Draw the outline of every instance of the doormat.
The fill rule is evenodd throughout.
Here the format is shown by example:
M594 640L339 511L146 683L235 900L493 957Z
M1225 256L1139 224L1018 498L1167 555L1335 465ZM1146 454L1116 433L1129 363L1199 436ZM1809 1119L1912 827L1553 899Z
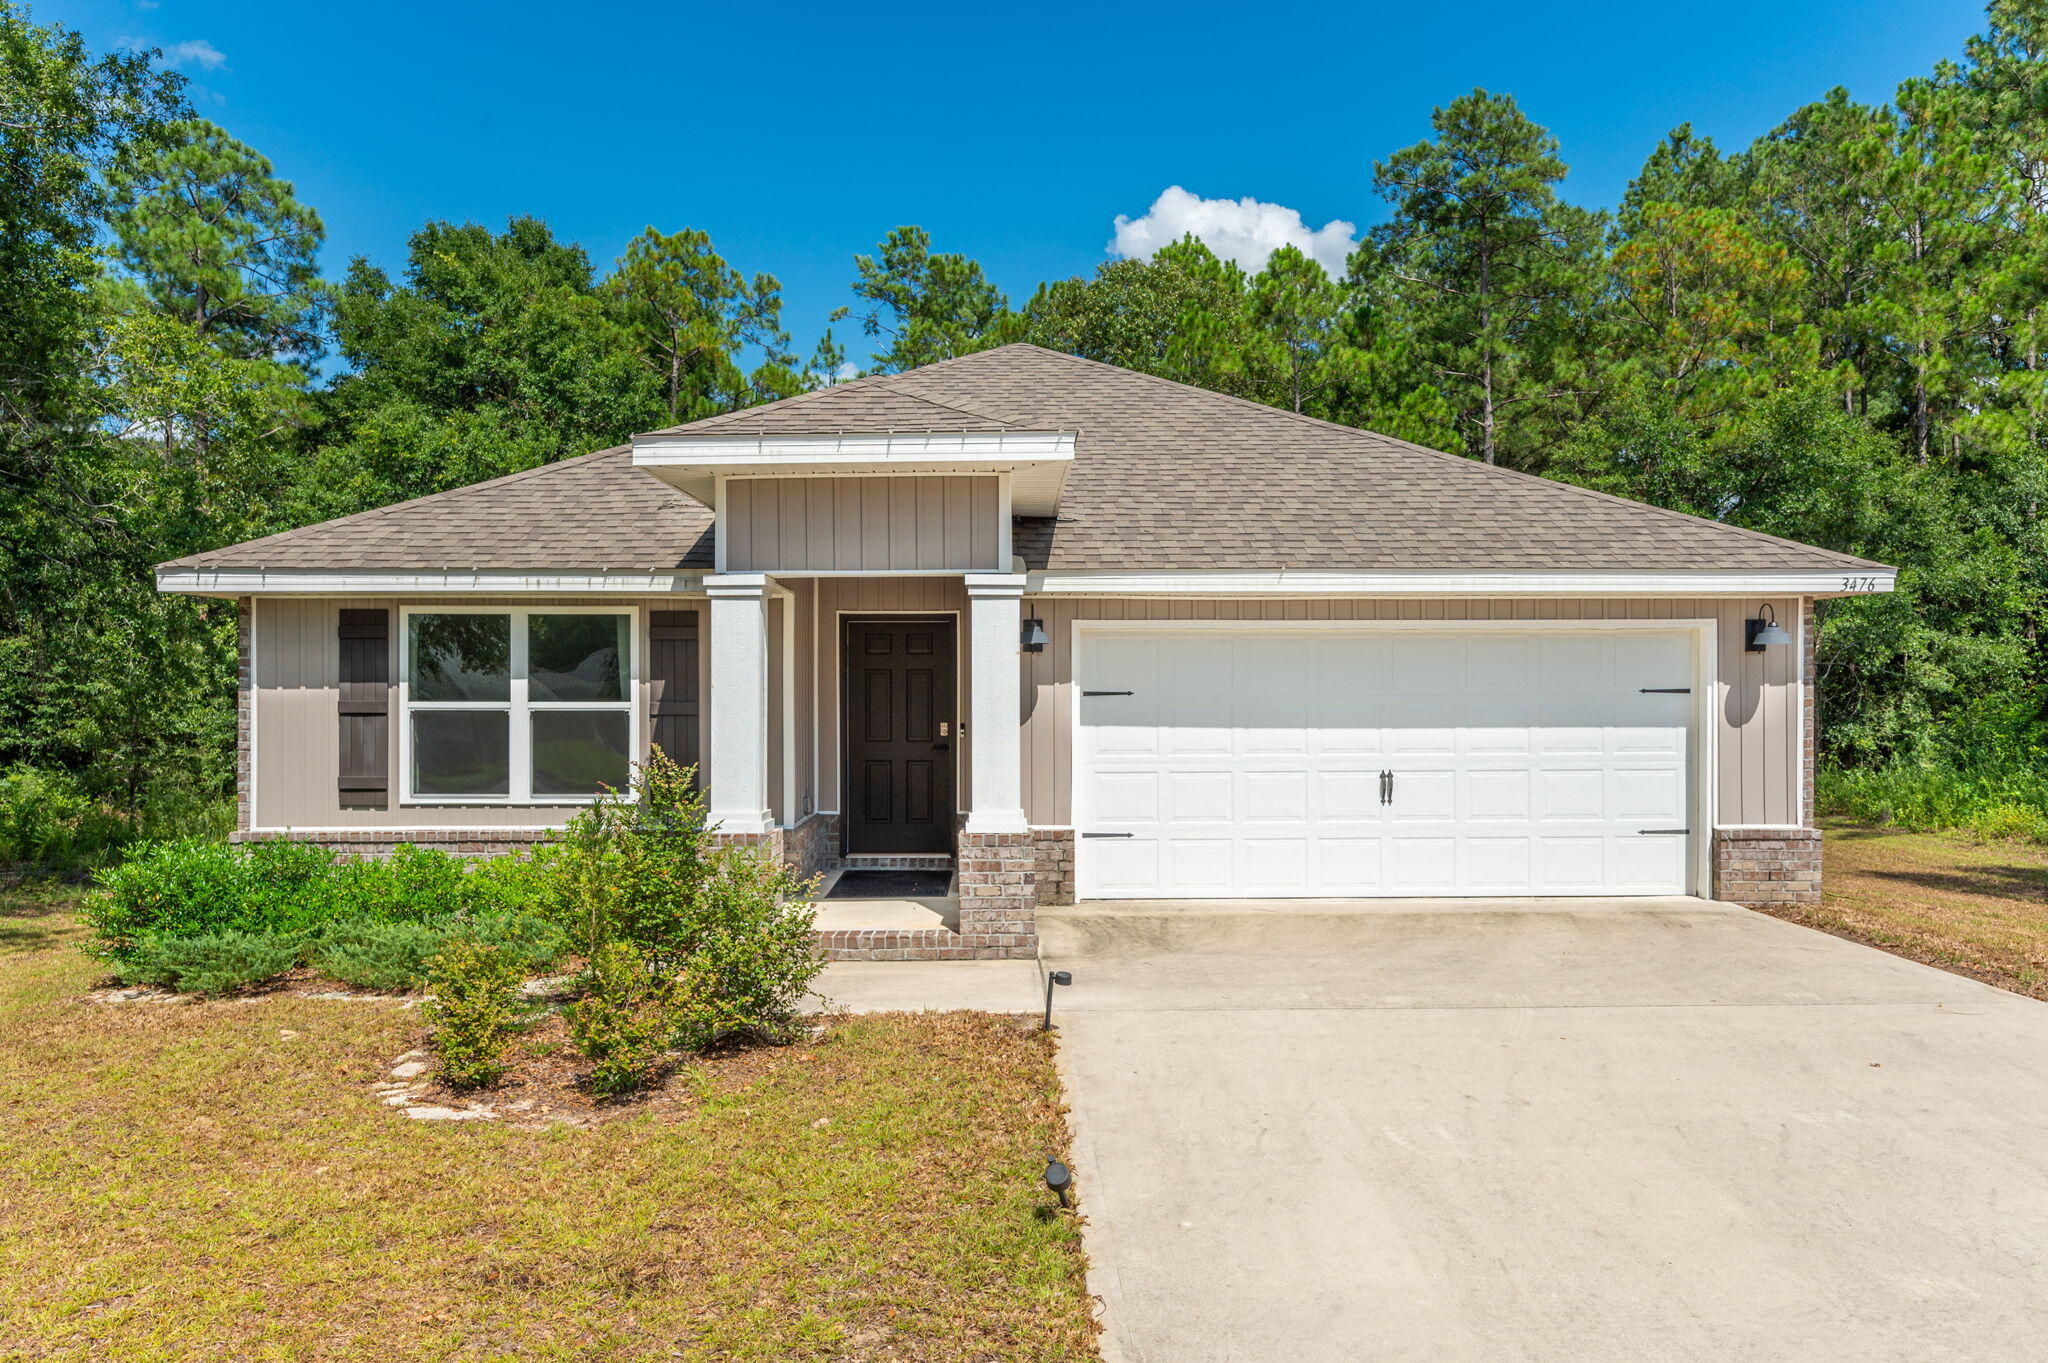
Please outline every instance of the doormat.
M893 869L860 869L844 871L826 894L827 899L891 899L945 897L948 893L952 877L950 871Z

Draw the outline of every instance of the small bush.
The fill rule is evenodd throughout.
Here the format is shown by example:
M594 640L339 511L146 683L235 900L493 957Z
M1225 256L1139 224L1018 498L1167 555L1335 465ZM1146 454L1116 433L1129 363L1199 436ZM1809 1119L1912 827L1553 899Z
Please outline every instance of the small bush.
M1966 827L1976 836L1987 839L2021 839L2048 842L2048 815L2031 806L2009 802L1997 802L1972 811Z
M300 936L224 930L182 937L151 934L139 939L127 959L120 964L116 972L126 984L158 984L191 994L221 995L268 981L292 969L298 962L304 943Z
M642 1086L652 1079L676 1025L678 998L674 985L651 970L649 963L629 942L617 941L602 945L591 958L585 996L566 1011L565 1018L572 1040L580 1053L593 1062L591 1088L600 1095L616 1095Z
M425 986L432 960L448 944L447 928L433 924L355 920L332 925L322 933L309 961L320 972L351 986L381 992L408 992Z
M718 845L705 819L703 798L692 788L692 774L657 752L636 771L630 802L607 793L576 818L547 863L550 912L592 960L611 943L630 945L653 979L679 981L689 1020L679 1033L679 1043L695 1049L737 1030L782 1035L823 962L814 948L814 883L799 878L763 847Z
M185 937L214 932L294 932L319 925L332 917L333 854L315 847L278 840L231 846L189 837L156 844L102 875L99 889L88 896L82 916L98 937L99 954L118 958L127 954L138 939L148 933Z
M712 874L704 883L697 908L698 928L684 972L696 993L706 996L711 1006L700 1015L719 1019L714 1031L691 1044L697 1050L731 1032L750 1031L775 1039L786 1039L790 1023L823 964L815 943L814 883L800 878L763 847L739 846L718 849Z
M496 1085L506 1071L506 1053L523 1020L519 987L525 971L505 949L465 936L452 938L430 964L428 978L434 997L427 1006L442 1077L450 1086L461 1090Z
M389 859L346 863L320 847L283 840L267 840L234 846L189 837L152 845L101 876L100 888L88 897L84 915L97 940L90 950L104 959L122 959L140 936L151 933L185 936L220 930L302 932L340 923L418 924L473 919L529 918L546 893L544 867L520 857L471 862L436 849L401 845ZM519 954L531 957L538 948L534 928L528 925L513 936ZM546 957L560 954L559 931L546 940L557 943Z
M542 971L554 965L568 950L567 936L554 922L530 913L501 912L483 915L470 920L469 930L478 939L501 949L527 973Z

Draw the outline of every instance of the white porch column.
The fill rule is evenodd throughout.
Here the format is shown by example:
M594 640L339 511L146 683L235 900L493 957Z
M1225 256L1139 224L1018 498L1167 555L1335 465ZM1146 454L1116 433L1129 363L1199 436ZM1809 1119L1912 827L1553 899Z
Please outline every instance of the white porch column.
M773 829L768 780L769 689L768 684L768 601L774 587L764 574L710 574L703 580L709 598L710 632L709 734L705 776L709 797L708 818L725 834L763 834Z
M965 580L969 603L968 656L972 722L970 806L963 833L1022 833L1028 830L1022 802L1021 743L1021 597L1026 579L1021 574L969 574Z

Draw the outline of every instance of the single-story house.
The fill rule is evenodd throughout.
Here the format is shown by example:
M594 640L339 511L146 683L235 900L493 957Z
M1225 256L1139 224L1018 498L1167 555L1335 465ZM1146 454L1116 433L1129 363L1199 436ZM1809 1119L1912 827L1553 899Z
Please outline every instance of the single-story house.
M1028 345L1012 345L634 437L628 445L160 565L160 588L240 602L239 837L305 839L371 855L410 841L484 854L542 840L654 745L700 770L721 835L769 842L801 867L955 867L959 909L952 926L828 933L835 956L1031 955L1035 905L1083 899L1712 895L1743 903L1813 899L1820 883L1814 812L1814 600L1891 589L1895 569Z

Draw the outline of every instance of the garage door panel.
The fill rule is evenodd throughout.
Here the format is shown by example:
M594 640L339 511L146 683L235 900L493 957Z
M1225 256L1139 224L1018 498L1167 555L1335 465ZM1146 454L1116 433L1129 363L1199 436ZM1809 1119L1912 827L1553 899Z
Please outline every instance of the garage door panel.
M1205 757L1234 755L1236 748L1234 705L1227 697L1161 699L1157 704L1158 721L1162 731L1155 740L1155 750L1171 757Z
M1295 758L1305 757L1309 750L1309 702L1304 699L1272 698L1240 699L1234 706L1235 722L1240 736L1238 751L1248 757L1279 755Z
M1166 819L1175 826L1207 822L1227 824L1233 820L1235 809L1235 774L1228 770L1196 771L1173 770L1164 774L1167 796Z
M1190 897L1212 896L1218 893L1218 887L1233 886L1236 878L1235 858L1236 846L1234 837L1222 836L1211 838L1175 837L1163 846L1163 862L1166 892L1173 895Z
M1249 824L1280 822L1299 824L1306 821L1308 813L1308 773L1301 771L1260 771L1243 773L1238 781L1242 792L1241 817Z
M1241 840L1241 882L1245 893L1256 896L1306 895L1309 885L1309 839L1305 837L1268 837L1253 835Z
M1610 840L1610 893L1664 894L1677 892L1670 887L1684 884L1683 863L1687 840L1676 836L1617 837Z
M1600 894L1607 881L1607 848L1609 839L1603 836L1586 836L1580 837L1549 835L1538 838L1536 844L1538 893L1555 894L1583 893Z
M1538 772L1537 781L1539 797L1538 818L1545 823L1572 821L1603 821L1606 817L1606 772L1601 768L1545 769Z
M1159 842L1149 838L1125 839L1088 839L1083 857L1091 893L1101 897L1153 897L1161 891L1161 860Z
M1316 848L1320 858L1319 893L1336 896L1373 894L1381 887L1381 839L1376 836L1359 836L1353 837L1325 835L1318 840Z
M1396 893L1423 894L1455 890L1457 880L1457 839L1448 836L1432 837L1396 837L1389 838L1387 844L1391 854L1387 887Z
M1324 821L1352 820L1378 820L1381 808L1379 774L1375 771L1328 771L1320 773L1318 787L1319 800L1317 812Z
M1420 822L1449 822L1457 817L1458 775L1453 770L1401 770L1393 782L1394 799L1386 808L1390 820L1396 824Z
M1532 837L1482 837L1470 837L1464 841L1464 884L1460 887L1471 894L1524 894L1534 892Z
M1153 771L1114 770L1099 772L1094 779L1093 815L1100 821L1119 827L1132 824L1157 825L1161 816L1159 792L1163 781L1170 778L1165 774Z
M1234 694L1242 696L1299 696L1310 670L1310 650L1314 642L1311 636L1293 635L1264 636L1234 635L1227 644L1229 689Z
M1464 815L1469 821L1526 823L1533 817L1532 784L1533 773L1526 770L1474 770L1467 774Z
M1620 823L1637 822L1645 826L1682 827L1687 803L1681 771L1675 767L1615 770L1608 773L1609 800L1614 819Z
M1692 638L1682 631L1261 629L1191 625L1149 636L1083 632L1078 678L1084 690L1134 690L1138 695L1084 698L1077 744L1077 822L1090 831L1135 833L1136 837L1086 839L1079 856L1080 891L1087 897L1683 893L1689 882L1691 836L1644 834L1641 829L1685 829L1690 821L1693 697L1643 693L1643 687L1689 686L1695 665ZM1381 772L1392 772L1392 802L1381 803Z

